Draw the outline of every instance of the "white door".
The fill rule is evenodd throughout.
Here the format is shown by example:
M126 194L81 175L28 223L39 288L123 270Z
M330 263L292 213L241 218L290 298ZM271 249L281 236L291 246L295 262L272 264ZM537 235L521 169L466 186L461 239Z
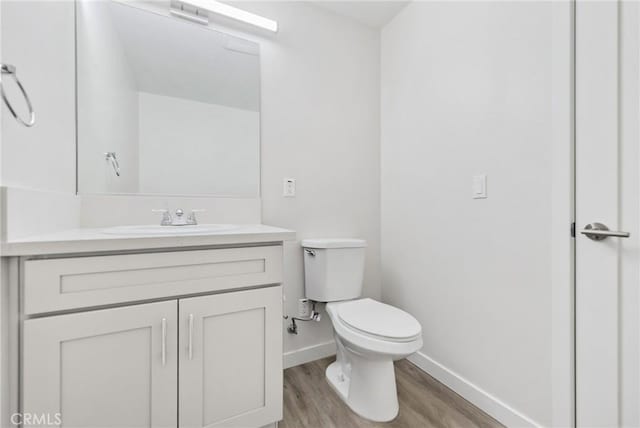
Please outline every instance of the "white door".
M260 427L282 419L282 336L281 331L282 301L281 286L262 289L183 299L179 303L180 324L179 331L179 373L179 427L184 428L223 426L228 427Z
M28 320L24 322L23 347L22 410L25 426L58 426L83 428L102 427L177 427L177 301L171 301Z
M599 2L578 0L576 4L576 61L575 66L576 172L576 419L578 427L640 426L640 403L638 391L640 387L639 355L639 292L640 286L639 261L640 215L638 204L640 191L639 164L639 109L638 82L640 78L638 63L638 5L634 2L603 1ZM629 232L607 237L584 234L584 229L590 226L596 228L607 228L612 231Z

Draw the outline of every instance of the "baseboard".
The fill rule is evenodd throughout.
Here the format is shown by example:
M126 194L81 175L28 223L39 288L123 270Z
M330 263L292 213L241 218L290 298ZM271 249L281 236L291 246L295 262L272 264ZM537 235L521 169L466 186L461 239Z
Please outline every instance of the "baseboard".
M426 355L419 352L408 357L408 360L421 369L426 372L470 402L503 424L508 427L541 427L542 425L534 421L511 407L497 398L441 364Z
M284 359L284 367L285 369L330 356L335 355L336 351L335 341L332 341L319 344L291 351L284 353L283 357Z

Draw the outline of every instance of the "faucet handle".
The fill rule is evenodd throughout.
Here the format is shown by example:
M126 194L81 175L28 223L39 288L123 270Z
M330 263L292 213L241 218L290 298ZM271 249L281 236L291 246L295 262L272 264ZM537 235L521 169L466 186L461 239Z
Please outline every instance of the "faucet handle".
M161 213L163 214L161 222L161 225L171 225L172 223L172 217L168 209L152 209L151 211L155 213Z
M195 225L199 224L197 222L196 213L204 212L207 210L203 209L192 209L187 219L188 224Z

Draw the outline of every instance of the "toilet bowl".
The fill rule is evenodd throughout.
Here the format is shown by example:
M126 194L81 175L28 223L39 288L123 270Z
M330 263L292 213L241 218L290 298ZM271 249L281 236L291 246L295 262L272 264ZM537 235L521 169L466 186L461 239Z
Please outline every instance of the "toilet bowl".
M399 409L393 361L406 357L418 351L422 346L421 326L411 315L397 308L369 299L359 299L343 302L328 303L326 308L333 325L337 349L337 360L326 369L326 376L331 386L353 411L363 417L374 421L385 422L396 418Z
M394 419L399 410L393 361L406 357L422 348L421 327L417 320L409 314L395 307L367 298L361 298L364 272L366 241L358 239L339 239L303 239L306 297L311 300L326 303L326 310L333 324L337 350L337 359L326 369L326 376L329 383L350 408L362 417L375 421L384 422Z

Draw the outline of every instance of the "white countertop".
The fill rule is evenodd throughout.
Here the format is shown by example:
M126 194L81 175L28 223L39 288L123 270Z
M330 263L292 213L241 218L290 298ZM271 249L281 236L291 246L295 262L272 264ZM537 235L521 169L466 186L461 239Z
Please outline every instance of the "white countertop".
M75 229L14 240L2 243L1 256L24 256L69 254L95 252L125 251L168 248L166 249L176 249L189 247L222 246L256 244L286 241L295 239L295 231L264 225L238 225L232 229L198 234L161 236L155 235L120 235L105 233L106 228L96 229Z

